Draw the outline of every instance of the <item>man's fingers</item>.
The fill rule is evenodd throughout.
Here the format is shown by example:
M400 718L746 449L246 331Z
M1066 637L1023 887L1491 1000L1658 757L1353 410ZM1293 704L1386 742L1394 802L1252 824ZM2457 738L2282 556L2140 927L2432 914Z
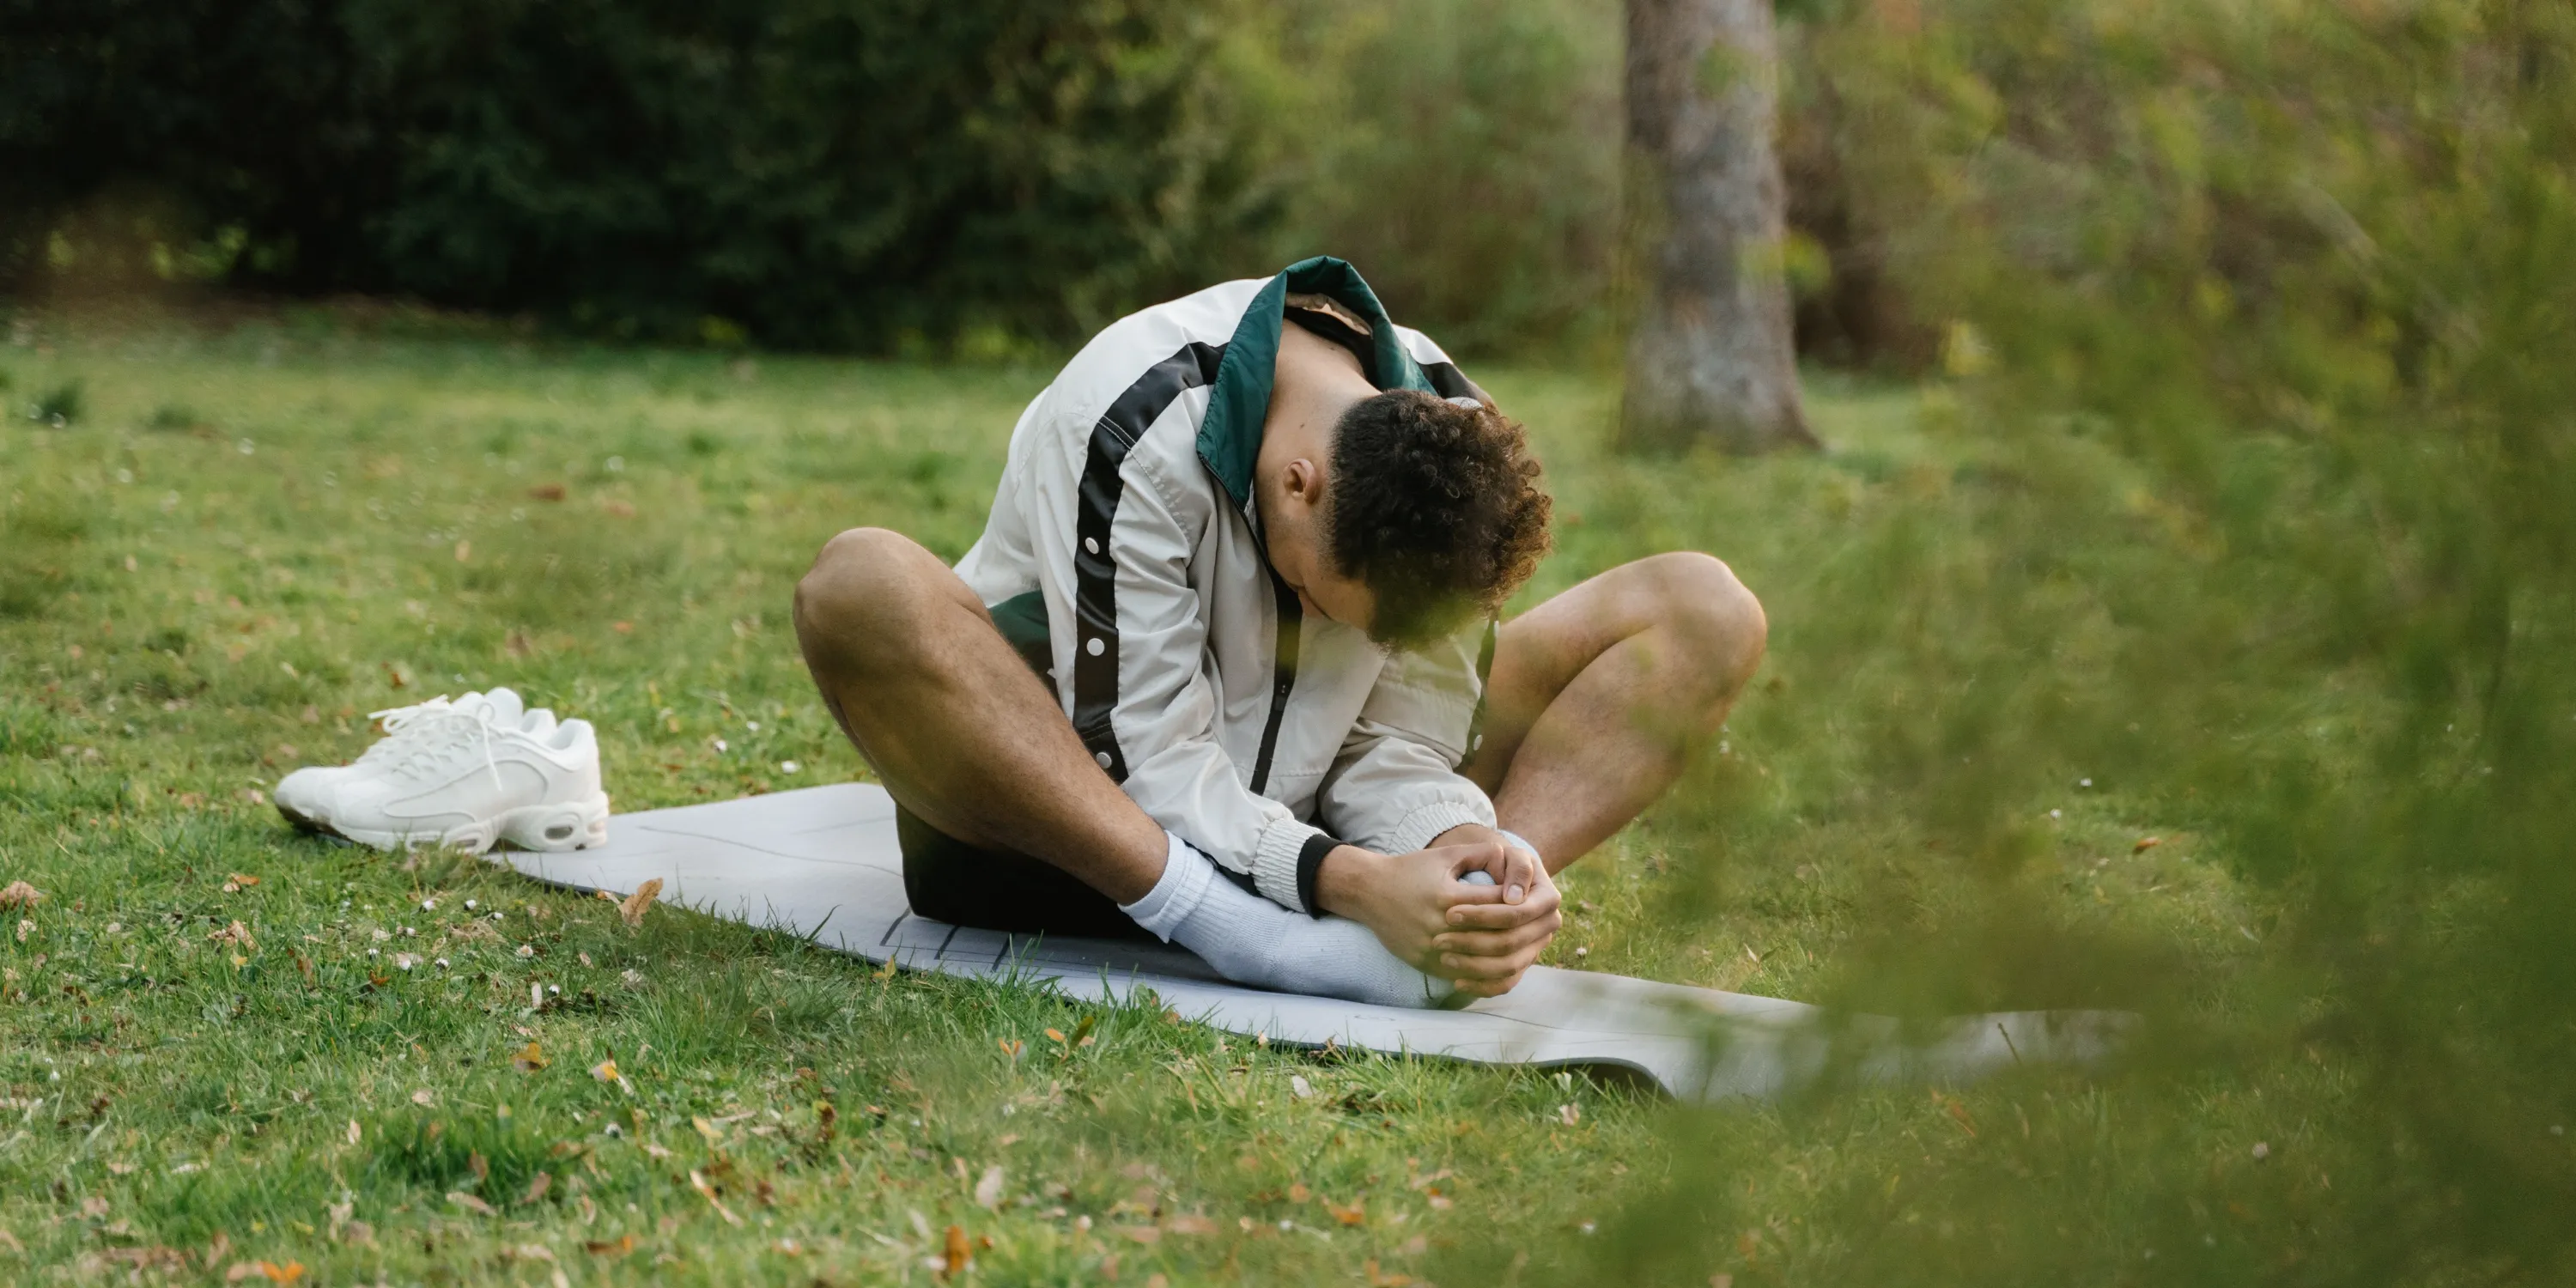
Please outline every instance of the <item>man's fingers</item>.
M1552 937L1556 926L1553 917L1546 924L1524 928L1520 931L1476 936L1443 936L1438 946L1443 949L1436 964L1440 975L1462 979L1494 979L1517 975L1531 966ZM1464 938L1474 942L1459 943Z
M1511 930L1443 933L1432 942L1434 948L1447 954L1493 958L1510 956L1543 947L1559 928L1555 919L1543 919Z
M1467 930L1503 930L1523 925L1543 918L1555 910L1553 905L1543 905L1537 901L1525 901L1520 904L1482 903L1453 905L1447 912L1445 931L1452 932Z
M1434 852L1448 854L1450 871L1453 880L1461 878L1472 872L1484 872L1495 879L1498 888L1502 881L1504 857L1510 848L1495 840L1459 843Z
M1538 885L1541 872L1537 857L1519 846L1505 846L1503 872L1495 874L1503 888L1506 904L1521 904Z
M1523 976L1520 972L1506 978L1490 979L1459 979L1452 982L1460 995L1480 998L1501 996L1517 986Z
M1561 904L1561 894L1552 883L1542 880L1518 903L1504 903L1492 897L1496 892L1484 887L1462 885L1459 889L1476 892L1484 897L1454 900L1445 918L1452 929L1498 929L1521 924L1555 912Z
M1531 964L1522 954L1505 957L1482 957L1444 954L1438 962L1436 974L1455 980L1487 980L1516 977Z
M1448 889L1447 896L1454 905L1503 905L1505 889L1499 884L1490 885L1477 883L1455 882Z

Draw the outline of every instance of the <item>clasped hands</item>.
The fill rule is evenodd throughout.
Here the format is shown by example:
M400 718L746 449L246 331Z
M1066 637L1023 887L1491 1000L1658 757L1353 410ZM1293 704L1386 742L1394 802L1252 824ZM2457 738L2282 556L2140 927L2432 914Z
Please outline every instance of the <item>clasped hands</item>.
M1446 831L1420 852L1386 855L1347 845L1332 850L1317 875L1317 900L1326 911L1366 924L1390 951L1433 976L1452 980L1459 992L1472 997L1499 996L1516 986L1559 928L1561 896L1540 859L1490 827L1470 824ZM1492 878L1493 885L1472 884L1463 878L1479 870Z

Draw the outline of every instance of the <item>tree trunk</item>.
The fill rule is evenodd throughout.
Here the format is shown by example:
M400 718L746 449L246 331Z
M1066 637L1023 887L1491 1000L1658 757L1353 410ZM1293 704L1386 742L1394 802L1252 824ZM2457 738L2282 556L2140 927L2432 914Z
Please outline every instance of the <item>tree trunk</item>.
M1783 268L1785 189L1773 142L1777 122L1776 57L1770 0L1627 0L1626 86L1632 240L1629 251L1641 305L1629 343L1620 436L1624 446L1670 449L1703 442L1740 454L1819 444L1805 423L1795 363L1790 302Z

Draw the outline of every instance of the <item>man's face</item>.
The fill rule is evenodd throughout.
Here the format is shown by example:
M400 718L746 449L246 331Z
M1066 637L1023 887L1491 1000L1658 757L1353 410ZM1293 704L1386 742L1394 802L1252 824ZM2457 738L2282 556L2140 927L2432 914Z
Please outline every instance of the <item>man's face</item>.
M1276 525L1268 535L1268 551L1272 569L1298 594L1303 611L1366 632L1374 615L1374 593L1362 581L1334 572L1324 544L1325 528L1316 515L1299 516L1303 521Z

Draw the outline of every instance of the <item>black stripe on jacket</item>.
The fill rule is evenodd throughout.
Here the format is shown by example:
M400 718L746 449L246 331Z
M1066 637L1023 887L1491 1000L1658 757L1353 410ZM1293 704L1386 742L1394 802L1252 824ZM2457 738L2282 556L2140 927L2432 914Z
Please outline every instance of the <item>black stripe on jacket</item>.
M1110 536L1123 490L1123 460L1146 431L1185 390L1214 383L1225 346L1192 342L1149 368L1117 398L1095 424L1080 485L1075 549L1077 638L1074 643L1074 726L1097 763L1115 780L1123 783L1128 771L1111 725L1118 694L1119 640L1115 592L1116 562Z
M1469 379L1453 364L1446 362L1422 363L1422 370L1437 394L1443 398L1468 397L1490 406L1494 400L1484 390Z
M1287 703L1296 681L1303 604L1297 593L1273 570L1269 575L1274 589L1276 623L1273 690L1267 721L1258 748L1250 789L1256 796L1265 792Z

